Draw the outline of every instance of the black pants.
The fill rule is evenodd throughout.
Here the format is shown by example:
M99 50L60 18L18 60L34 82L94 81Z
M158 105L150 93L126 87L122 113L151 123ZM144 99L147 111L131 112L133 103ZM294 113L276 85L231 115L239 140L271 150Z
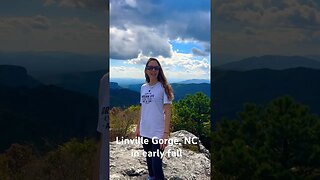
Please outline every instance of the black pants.
M162 160L160 156L154 155L156 156L149 157L147 156L146 158L149 174L150 177L155 177L156 180L164 180L164 175L162 167ZM163 150L160 150L160 144L158 143L152 143L152 139L144 137L142 138L144 139L148 139L148 143L147 144L143 144L144 151L148 153L153 152L157 152L157 150L163 152Z

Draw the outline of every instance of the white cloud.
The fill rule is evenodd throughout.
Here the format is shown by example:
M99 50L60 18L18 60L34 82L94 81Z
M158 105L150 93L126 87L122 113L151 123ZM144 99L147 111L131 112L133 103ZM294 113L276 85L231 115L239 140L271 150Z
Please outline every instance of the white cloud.
M285 27L298 27L303 28L310 25L320 25L320 14L318 5L312 0L306 1L289 0L281 1L275 1L263 0L259 1L249 0L239 0L235 1L223 1L215 3L217 18L232 21L236 21L262 27L275 26L275 25Z
M148 57L144 55L140 52L138 55L138 57L136 58L131 59L127 61L129 65L130 64L138 64L145 65L147 62L149 58L150 57Z
M251 0L239 0L235 1L228 0L224 1L215 1L214 10L217 14L214 20L216 22L214 35L215 51L213 54L228 54L239 58L234 58L231 60L240 60L240 58L251 56L259 56L268 54L289 55L299 55L318 54L318 48L320 41L315 38L320 26L320 6L313 0L291 0L275 1L263 0L259 1ZM223 62L220 57L217 61Z
M197 48L192 48L192 52L194 56L208 56L209 54L210 53L201 50Z
M134 8L137 7L137 3L136 0L125 0L126 2L129 6Z
M171 3L167 1L151 1L145 0L133 1L136 3L133 7L132 3L128 3L128 0L114 0L110 2L111 9L110 12L110 24L112 27L123 28L124 23L128 26L133 24L136 25L148 27L152 27L158 30L159 33L167 37L171 40L175 39L180 38L184 40L189 39L197 41L203 41L210 42L210 7L205 11L200 9L201 3L193 3L194 6L192 11L183 11L179 10L178 3Z
M124 66L133 67L142 67L136 73L143 71L145 64L150 57L154 57L159 60L168 78L183 78L194 77L209 78L209 73L210 35L210 7L204 8L202 4L210 1L200 3L193 1L193 7L185 6L187 10L182 10L179 3L171 1L157 1L141 0L137 1L123 0L111 0L110 3L110 59L125 60ZM194 53L180 53L186 51L182 46L179 53L178 49L174 52L170 41L193 43L203 47L193 51L198 55L202 54L203 58L200 56L195 57ZM129 75L125 74L126 78L134 74ZM139 77L145 77L143 74Z
M139 68L135 67L119 66L111 66L110 69L110 78L129 78L127 77L134 78L144 78L144 74L143 67Z
M204 78L209 79L210 73L210 66L209 57L201 58L203 59L197 60L193 59L193 55L191 54L181 53L173 51L172 53L172 57L167 57L167 58L160 56L154 57L158 59L161 65L164 70L164 73L167 74L173 78L183 79L187 77ZM144 55L140 53L138 57L138 58L131 59L127 61L129 65L141 65L142 69L138 71L142 71L149 57Z
M0 17L0 24L8 28L10 27L11 29L15 31L19 29L26 31L30 31L38 29L43 30L50 28L51 23L49 19L47 17L40 15L36 15L38 16L28 17Z
M1 40L0 48L4 51L64 51L78 53L87 53L89 54L94 53L105 54L106 50L106 44L105 40L107 36L104 28L90 22L81 20L77 18L69 18L51 19L45 16L39 15L38 16L28 17L6 17L0 18L0 42Z
M57 4L58 4L59 7L70 8L84 8L95 9L93 10L99 9L106 10L107 8L107 6L106 1L102 0L42 0L44 1L43 5L46 6L51 6Z
M44 6L49 6L56 3L56 1L54 0L44 0L45 2L44 1Z
M317 53L316 47L310 48L309 44L313 41L312 36L317 34L311 32L313 31L308 30L292 28L286 28L276 27L272 29L258 29L250 28L250 33L248 33L248 29L244 28L243 32L217 31L215 33L215 43L218 44L215 49L215 52L232 54L244 56L249 56L271 54L294 55L300 54L301 55L305 55L309 53L313 54ZM233 60L239 60L238 58Z
M141 53L150 56L157 56L161 55L165 57L171 57L170 45L168 41L167 37L159 35L155 29L142 26L135 25L135 26L131 25L131 26L127 25L124 29L120 29L116 27L110 27L110 58L115 59L128 59L137 58L139 53Z

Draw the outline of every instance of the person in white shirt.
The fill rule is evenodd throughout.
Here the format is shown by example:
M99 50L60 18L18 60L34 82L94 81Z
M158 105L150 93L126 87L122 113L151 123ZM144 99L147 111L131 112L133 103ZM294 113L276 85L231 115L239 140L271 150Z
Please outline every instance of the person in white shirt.
M99 180L108 180L109 178L109 126L109 73L105 73L107 74L104 74L100 81L99 92L99 117L98 122L97 131L101 133L101 142L100 153L99 174Z
M167 145L167 141L169 137L170 131L171 111L171 107L172 101L174 97L172 89L165 76L158 60L154 58L149 58L146 64L145 69L145 73L146 83L141 86L140 101L141 107L140 118L137 125L136 132L136 137L140 136L144 139L148 139L148 143L143 144L144 151L148 152L152 152L163 151ZM164 180L164 175L162 167L162 161L161 157L157 156L152 156L150 157L146 156L149 175L149 179ZM157 142L161 139L163 143ZM156 153L150 153L153 154L158 154Z

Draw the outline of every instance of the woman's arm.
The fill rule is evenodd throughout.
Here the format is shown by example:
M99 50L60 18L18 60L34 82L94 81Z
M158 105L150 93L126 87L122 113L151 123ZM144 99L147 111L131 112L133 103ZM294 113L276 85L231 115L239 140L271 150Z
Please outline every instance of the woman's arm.
M162 139L168 139L170 134L170 130L171 114L171 104L164 104L164 112L165 116L164 121L165 121L164 132ZM160 148L163 149L167 146L167 141L163 141L166 143L160 145Z
M136 137L139 137L140 135L140 126L141 112L141 105L140 108L138 120L135 133Z

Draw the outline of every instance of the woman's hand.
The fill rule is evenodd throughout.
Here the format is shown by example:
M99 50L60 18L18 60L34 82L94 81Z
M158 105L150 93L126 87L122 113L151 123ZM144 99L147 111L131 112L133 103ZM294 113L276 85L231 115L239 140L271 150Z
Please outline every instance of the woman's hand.
M136 128L135 135L136 137L140 137L140 130L138 125Z
M160 149L163 150L164 150L167 145L168 145L169 133L167 132L165 132L162 137L163 141L162 145L161 143L160 145Z

